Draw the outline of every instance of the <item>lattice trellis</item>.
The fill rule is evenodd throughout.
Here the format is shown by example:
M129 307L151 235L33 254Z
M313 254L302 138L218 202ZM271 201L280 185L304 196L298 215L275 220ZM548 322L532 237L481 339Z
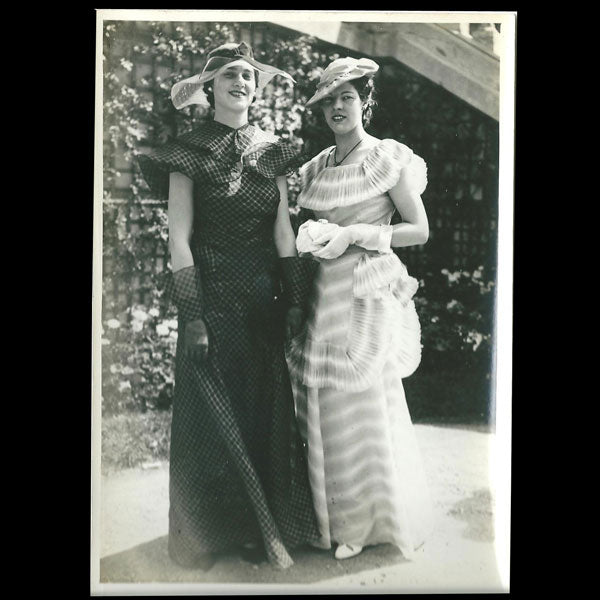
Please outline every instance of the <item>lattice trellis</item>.
M394 62L385 62L378 81L379 95L379 111L374 117L373 128L379 137L392 137L408 145L426 160L428 167L428 186L423 196L430 224L430 239L425 246L403 249L399 253L412 270L418 272L443 268L456 269L473 269L482 265L493 275L496 262L497 227L498 123L409 69Z

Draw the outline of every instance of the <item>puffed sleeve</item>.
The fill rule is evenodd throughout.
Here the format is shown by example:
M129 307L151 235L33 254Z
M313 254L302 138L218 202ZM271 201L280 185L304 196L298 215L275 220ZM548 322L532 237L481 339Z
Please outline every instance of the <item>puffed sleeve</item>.
M427 186L427 167L423 158L413 153L410 163L402 169L399 181L403 188L419 195L423 194Z
M407 146L389 138L383 140L365 160L363 166L366 176L380 193L386 192L400 182L404 188L420 195L424 192L427 185L427 169L425 161Z
M169 184L169 173L174 172L179 172L193 179L199 174L204 158L203 153L194 148L187 146L184 141L176 139L148 154L141 154L136 157L144 179L157 199L168 200Z

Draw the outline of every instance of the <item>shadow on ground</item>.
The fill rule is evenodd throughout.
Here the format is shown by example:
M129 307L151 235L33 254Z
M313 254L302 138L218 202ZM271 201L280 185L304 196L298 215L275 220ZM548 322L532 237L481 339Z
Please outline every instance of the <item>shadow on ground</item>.
M493 504L491 495L489 489L481 489L476 491L469 497L458 502L449 510L448 514L467 523L467 527L463 533L463 537L476 541L494 543L493 515Z
M258 565L253 565L242 560L236 555L221 555L210 571L183 569L174 564L169 558L167 550L167 535L122 552L102 558L100 562L100 583L157 583L168 582L189 583L245 583L304 584L324 581L328 579L407 562L397 548L389 544L367 547L359 556L341 561L336 560L333 555L333 550L299 549L291 553L295 564L291 567L282 571L265 562ZM385 582L385 573L377 576Z

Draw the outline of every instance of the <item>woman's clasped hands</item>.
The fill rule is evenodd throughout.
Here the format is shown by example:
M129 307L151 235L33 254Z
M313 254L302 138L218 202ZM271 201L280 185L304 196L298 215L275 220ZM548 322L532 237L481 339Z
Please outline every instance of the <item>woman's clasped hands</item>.
M352 235L348 228L322 220L316 221L310 220L303 224L299 229L297 240L297 248L300 254L310 253L314 257L320 259L333 259L337 258L343 254L352 242Z

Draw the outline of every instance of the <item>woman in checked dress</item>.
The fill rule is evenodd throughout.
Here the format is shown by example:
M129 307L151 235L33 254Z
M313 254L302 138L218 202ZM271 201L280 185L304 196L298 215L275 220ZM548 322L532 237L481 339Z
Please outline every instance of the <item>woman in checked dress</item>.
M376 63L368 59L339 58L327 67L308 106L318 104L335 136L336 145L321 152L301 168L302 190L297 203L317 216L300 227L296 244L298 251L319 261L306 328L288 344L287 354L301 435L306 441L310 481L321 537L317 544L326 549L337 543L335 557L341 559L357 555L366 545L393 543L409 559L432 530L431 507L422 464L401 381L413 372L420 362L420 327L412 297L419 285L391 249L426 243L429 222L420 196L426 187L426 163L406 146L391 139L378 139L364 132L363 117L369 117ZM396 209L403 222L393 226L389 224Z
M202 73L175 84L170 95L176 108L208 102L214 109L214 118L150 154L138 157L144 177L157 197L168 198L169 241L173 274L173 298L178 310L179 332L175 363L175 390L171 433L170 466L169 554L178 564L188 567L211 567L215 553L236 549L255 561L264 553L274 565L285 568L293 564L287 549L319 538L301 441L295 424L293 399L284 353L284 333L297 334L302 322L309 275L305 260L297 257L287 202L286 174L300 165L294 151L276 137L248 124L248 108L257 90L276 75L292 78L286 73L254 60L251 48L244 43L223 45L211 52Z

